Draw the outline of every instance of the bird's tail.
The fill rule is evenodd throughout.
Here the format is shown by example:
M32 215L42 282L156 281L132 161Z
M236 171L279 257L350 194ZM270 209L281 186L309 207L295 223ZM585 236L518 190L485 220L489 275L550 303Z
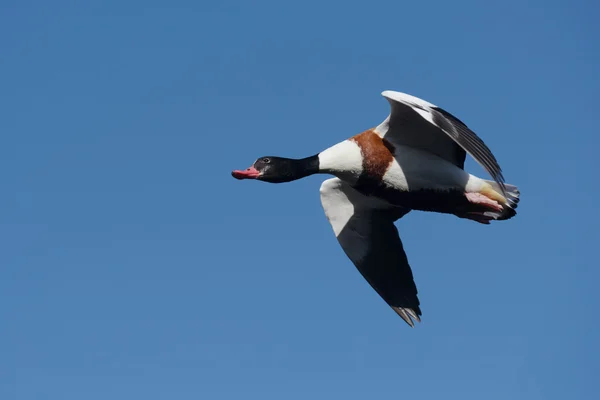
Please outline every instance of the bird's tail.
M520 198L520 193L518 189L515 185L505 184L505 195L503 193L500 185L493 181L488 180L484 180L485 183L479 192L473 193L467 193L467 197L472 203L474 209L466 213L463 217L474 220L481 223L488 224L493 220L508 220L516 215L516 211Z
M516 216L516 209L520 200L520 192L516 185L505 184L505 195L502 195L502 190L499 184L494 181L486 180L484 181L489 184L494 193L494 200L497 200L503 207L502 211L494 212L490 212L490 216L493 216L497 220L506 220ZM498 194L500 198L497 198ZM484 192L483 194L488 194Z
M506 196L504 197L506 200L506 205L514 210L517 208L520 198L520 192L517 186L509 184L505 184ZM502 191L499 185L495 181L485 180L485 182L492 186L493 190L501 195Z

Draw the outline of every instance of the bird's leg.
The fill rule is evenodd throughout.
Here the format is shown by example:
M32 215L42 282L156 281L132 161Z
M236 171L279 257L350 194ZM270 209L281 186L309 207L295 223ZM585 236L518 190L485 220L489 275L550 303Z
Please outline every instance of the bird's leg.
M490 224L490 221L495 219L494 216L489 214L490 211L497 212L502 212L503 207L498 201L494 200L482 193L476 192L470 192L464 194L470 205L467 211L460 215L458 217L469 219L484 224Z
M473 204L484 206L484 208L490 209L496 211L502 211L503 207L495 200L493 200L481 193L472 192L470 193L464 193L468 201Z

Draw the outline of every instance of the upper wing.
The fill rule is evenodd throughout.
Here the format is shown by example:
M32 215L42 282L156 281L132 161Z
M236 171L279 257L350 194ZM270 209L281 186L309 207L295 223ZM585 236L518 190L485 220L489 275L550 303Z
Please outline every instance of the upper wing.
M390 116L376 128L376 132L391 142L419 148L429 151L463 168L464 167L465 151L471 155L491 176L498 184L502 191L506 194L504 179L501 168L492 152L478 136L461 121L446 111L428 102L410 95L393 91L385 91L381 94L388 100L391 106Z
M414 326L413 319L419 321L421 313L416 287L410 267L394 222L407 213L409 209L393 208L379 200L363 195L337 177L324 181L320 190L322 204L326 215L342 248L363 276L376 291L410 326Z

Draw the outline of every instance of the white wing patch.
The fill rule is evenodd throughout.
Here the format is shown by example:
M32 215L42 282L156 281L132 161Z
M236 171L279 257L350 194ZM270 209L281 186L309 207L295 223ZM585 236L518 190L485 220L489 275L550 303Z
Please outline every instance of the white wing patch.
M400 102L411 103L419 107L424 107L428 108L437 107L437 106L431 103L424 100L408 94L390 90L386 90L381 93L384 97Z
M337 237L344 228L350 219L354 214L354 204L350 201L345 193L340 189L342 180L336 178L332 178L323 182L320 189L321 201L327 218L332 226L334 232Z

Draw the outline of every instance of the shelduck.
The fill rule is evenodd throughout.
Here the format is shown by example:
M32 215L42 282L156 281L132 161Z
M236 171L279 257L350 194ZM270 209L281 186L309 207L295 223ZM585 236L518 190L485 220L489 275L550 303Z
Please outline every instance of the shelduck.
M507 220L515 216L520 194L516 186L505 183L501 168L490 150L479 137L460 120L441 108L411 95L394 91L385 91L381 94L389 101L391 110L387 118L377 126L336 144L315 155L300 160L271 156L261 157L245 170L236 170L231 173L236 179L252 179L273 183L289 182L314 174L330 174L336 177L323 181L320 190L321 202L326 216L343 250L362 275L386 303L412 328L422 314L413 275L394 222L413 210L451 214L487 225L493 220ZM463 170L467 152L492 176L493 180L481 179Z

